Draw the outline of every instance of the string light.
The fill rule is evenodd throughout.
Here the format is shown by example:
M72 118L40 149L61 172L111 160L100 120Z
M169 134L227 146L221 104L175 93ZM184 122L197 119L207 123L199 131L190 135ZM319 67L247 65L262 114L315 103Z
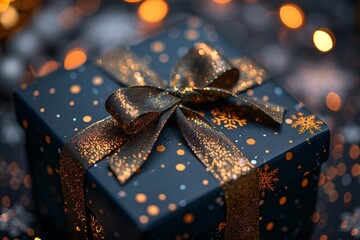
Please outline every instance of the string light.
M143 2L142 2L138 9L138 14L141 19L146 22L153 23L159 22L160 21L164 19L168 12L168 6L166 2L162 0L147 0Z
M332 32L328 29L319 29L315 31L313 35L313 42L316 48L317 49L322 52L329 52L334 46L334 44L335 38Z
M294 4L290 3L280 6L279 15L282 22L286 27L293 29L296 29L301 28L304 22L304 14L300 7Z

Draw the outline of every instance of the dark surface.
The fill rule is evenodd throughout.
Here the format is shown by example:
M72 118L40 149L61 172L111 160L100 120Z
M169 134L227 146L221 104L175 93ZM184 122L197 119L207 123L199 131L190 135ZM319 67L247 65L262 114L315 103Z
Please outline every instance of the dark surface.
M191 1L189 5L181 1L170 1L171 11L169 16L174 17L177 13L183 11L199 15L216 25L219 32L245 54L261 63L271 74L276 81L323 118L330 127L332 134L332 147L330 159L323 167L320 177L317 210L313 217L314 227L314 239L349 239L360 236L360 217L359 168L360 120L359 71L360 67L359 58L360 54L359 41L359 1L335 1L307 1L299 3L305 13L306 19L305 25L299 30L290 30L284 27L276 14L282 1L268 3L264 1L234 1L230 5L218 6L209 1ZM0 146L1 160L0 178L1 188L1 214L7 213L12 217L4 221L6 215L1 215L0 228L3 235L12 238L16 236L26 239L30 236L40 236L42 231L34 228L36 224L31 218L35 219L32 213L34 205L29 190L28 169L24 156L24 137L14 118L10 94L11 90L4 86L1 90ZM92 21L96 23L97 18L109 4L103 3L99 13L89 17L70 34L63 35L50 45L40 42L44 48L42 54L50 56L58 61L62 61L66 47L76 38L83 40L84 29L95 29L86 24ZM336 45L330 53L318 53L312 44L312 34L314 30L322 27L331 28L336 38ZM330 110L325 102L329 92L334 92L341 98L341 108L336 111ZM113 9L127 9L132 12L138 5L121 4L112 6ZM9 41L1 54L12 54L12 47L16 41Z

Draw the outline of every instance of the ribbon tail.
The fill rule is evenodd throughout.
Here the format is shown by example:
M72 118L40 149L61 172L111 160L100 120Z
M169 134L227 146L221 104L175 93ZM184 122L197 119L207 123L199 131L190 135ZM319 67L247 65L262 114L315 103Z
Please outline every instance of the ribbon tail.
M84 184L85 176L87 169L100 160L112 151L120 146L126 141L126 137L117 122L112 117L108 117L91 125L75 136L63 147L60 157L60 175L65 206L64 207L68 220L69 228L73 236L76 236L76 239L88 239L88 235L86 213L85 205Z
M259 189L257 176L253 166L239 149L222 133L218 129L214 127L196 112L184 107L176 109L176 118L183 135L191 149L198 158L220 183L224 192L227 209L227 213L225 239L229 240L248 239L256 239L259 235L258 225L259 207Z
M130 134L125 144L115 151L106 157L109 161L109 166L117 178L120 183L123 184L127 182L127 180L131 178L135 172L139 170L142 165L147 159L164 126L174 111L177 106L175 106L164 112L160 117L158 121L153 121L147 125L145 129L134 134Z

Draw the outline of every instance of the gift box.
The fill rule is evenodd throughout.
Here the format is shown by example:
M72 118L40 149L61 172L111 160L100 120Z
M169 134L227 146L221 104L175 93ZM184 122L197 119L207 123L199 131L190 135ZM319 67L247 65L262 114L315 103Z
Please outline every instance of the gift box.
M312 227L311 216L315 206L319 171L321 165L328 157L329 131L325 123L312 113L269 78L265 79L264 71L255 67L251 62L242 62L237 66L243 78L254 78L260 84L240 93L245 98L253 98L283 106L286 110L281 124L275 123L261 111L233 98L226 98L209 103L191 104L191 108L199 113L235 144L253 166L257 175L259 200L255 207L259 210L258 225L261 239L304 239L310 236ZM223 238L226 227L226 200L220 183L196 156L188 145L174 118L170 117L160 134L145 163L126 183L120 184L114 173L109 167L109 159L100 160L87 169L84 179L84 190L88 235L95 239L217 239ZM124 65L115 65L100 58L71 71L62 69L39 80L35 84L23 87L14 94L18 121L25 128L28 153L38 205L39 213L47 226L66 239L67 228L59 169L60 157L66 142L90 125L109 116L104 106L107 99L114 91L125 86L118 82L117 69L124 69ZM196 43L206 42L228 59L241 56L241 52L221 39L212 26L195 17L191 17L140 43L130 47L131 54L136 55L166 83L171 80L169 76L173 67Z

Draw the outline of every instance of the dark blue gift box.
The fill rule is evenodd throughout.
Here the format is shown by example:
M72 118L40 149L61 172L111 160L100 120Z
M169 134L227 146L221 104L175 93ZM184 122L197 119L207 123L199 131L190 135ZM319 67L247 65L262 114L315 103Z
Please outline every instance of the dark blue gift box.
M162 133L148 160L137 174L125 185L120 185L108 167L106 161L102 161L90 168L87 173L85 183L86 202L90 228L95 239L191 239L217 239L223 235L225 223L225 208L222 190L217 181L192 153L184 140L177 126L171 120ZM255 97L287 107L283 125L275 125L261 114L234 100L227 100L193 107L223 132L249 159L257 168L260 178L261 193L259 226L262 239L304 239L309 237L312 228L311 217L316 202L317 182L320 166L328 158L329 131L326 125L284 90L269 79L262 85L249 90L242 94ZM39 212L45 224L52 227L61 236L66 237L66 228L59 172L59 155L65 142L89 125L108 116L103 104L111 93L121 86L107 73L95 66L91 61L76 70L67 71L62 69L15 93L16 108L19 121L26 131L29 161L31 165ZM204 41L214 46L227 58L240 56L238 51L222 41L212 26L197 18L189 18L186 22L182 21L166 31L132 47L131 51L139 56L167 82L173 64L197 41Z

